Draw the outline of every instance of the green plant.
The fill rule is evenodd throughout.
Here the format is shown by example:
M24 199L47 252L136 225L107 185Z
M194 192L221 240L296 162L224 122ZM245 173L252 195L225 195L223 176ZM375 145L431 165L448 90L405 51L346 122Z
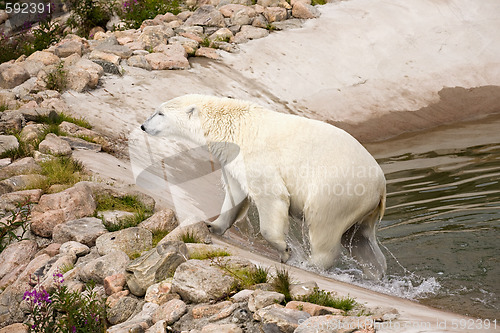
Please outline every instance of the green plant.
M336 297L329 292L315 288L313 294L303 297L297 300L316 304L329 307L340 309L347 312L354 308L357 303L353 298L347 297L340 298Z
M136 29L140 27L144 20L155 18L157 14L162 14L169 12L176 14L180 13L179 0L125 0L121 6L117 6L116 9L119 17L125 22L126 28L131 28Z
M68 20L68 25L73 28L76 28L79 35L83 37L88 37L91 29L97 26L104 28L106 28L106 24L112 16L115 5L115 1L91 0L67 0L66 3L69 4L72 10L72 14Z
M272 23L271 23L269 23L266 25L266 29L271 32L272 32L277 29L276 28Z
M56 66L54 70L49 71L44 79L45 85L46 83L46 88L50 90L55 90L61 92L65 89L66 85L67 78L67 74L65 70L64 69L64 62L60 61L58 65Z
M90 284L83 293L68 290L67 287L62 285L64 281L61 271L53 274L55 286L55 291L49 292L42 287L35 288L24 293L23 300L26 300L29 310L29 332L52 332L56 333L77 332L88 333L92 332L99 333L104 333L107 327L106 320L106 310L104 302L93 290L94 284Z
M14 241L19 241L23 240L24 236L28 229L29 225L29 220L31 213L31 206L28 200L18 203L16 209L12 210L5 214L2 214L2 220L0 220L0 253L10 244ZM16 233L16 229L21 231L20 235Z
M67 264L65 264L60 267L60 270L62 274L66 274L65 273L72 270L73 268L74 270L74 265L69 263Z
M230 256L231 254L225 250L221 249L214 249L216 250L211 250L205 251L195 252L190 255L190 259L196 259L200 260L211 259L218 257Z
M8 110L8 106L3 104L0 104L0 112L4 112L4 111Z
M276 268L276 275L273 279L272 281L272 285L275 291L281 293L285 296L285 302L289 302L292 298L291 297L290 287L292 282L291 283L291 278L287 269L283 267L279 268Z
M14 148L7 150L0 154L0 158L10 158L14 160L30 156L34 155L33 154L33 146L23 140L21 140L20 135L19 133L12 133L17 139L19 144L17 148ZM38 145L39 141L36 140L35 145Z
M236 268L230 267L229 262L222 259L222 257L214 257L210 259L212 264L216 265L218 267L234 277L236 280L235 284L229 289L236 291L249 288L255 284L264 283L268 282L268 276L269 272L268 269L259 266L254 269L250 268Z
M54 125L58 126L64 121L73 123L77 125L88 129L92 128L91 124L85 119L81 117L79 118L64 114L64 113L51 112L47 115L39 115L35 117L34 121L45 124L50 125Z
M324 5L328 2L325 0L312 0L311 3L312 6L319 5Z
M210 47L212 43L208 37L204 37L202 41L200 42L200 46L205 47Z
M165 230L156 230L152 232L153 236L152 241L152 246L155 247L158 245L158 244L169 232Z
M113 224L108 222L103 219L103 222L108 231L112 232L135 226L152 215L152 211L145 206L136 196L127 195L120 197L115 197L109 194L99 194L95 196L97 205L96 211L116 210L127 211L135 214L132 216L123 218L117 223Z
M185 243L202 243L202 242L197 235L193 232L188 230L181 235L181 240Z

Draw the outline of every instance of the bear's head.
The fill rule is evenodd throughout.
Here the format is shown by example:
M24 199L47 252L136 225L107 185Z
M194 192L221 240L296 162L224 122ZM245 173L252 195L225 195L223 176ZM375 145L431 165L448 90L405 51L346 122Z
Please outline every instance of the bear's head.
M184 99L176 98L160 105L156 112L151 115L141 126L141 129L152 136L156 136L176 138L182 138L190 140L200 144L205 144L205 140L199 117L199 107L195 104L186 104Z

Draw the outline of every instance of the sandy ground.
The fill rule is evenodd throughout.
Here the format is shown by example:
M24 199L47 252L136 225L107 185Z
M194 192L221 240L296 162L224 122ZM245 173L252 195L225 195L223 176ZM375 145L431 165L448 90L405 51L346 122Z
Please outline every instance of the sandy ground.
M207 219L217 214L222 201L219 172L212 170L209 160L185 155L188 146L177 142L146 137L139 129L140 124L165 100L187 93L202 93L251 100L278 111L324 120L346 129L363 142L376 141L403 133L461 121L479 118L500 111L500 0L388 0L383 2L364 0L351 0L332 3L321 7L322 16L318 19L307 21L301 29L272 33L269 37L242 45L240 54L224 54L221 62L198 59L192 60L192 69L185 71L148 71L126 67L124 77L108 76L102 78L102 88L86 93L67 92L63 96L75 115L86 117L98 130L110 135L128 137L130 161L121 161L107 154L79 151L74 154L105 181L130 184L136 182L144 191L154 196L160 206L174 207L181 221ZM408 329L384 328L381 332L436 332L453 331L451 321L463 318L404 300L379 294L302 271L296 271L300 280L315 279L322 288L348 294L369 305L391 306L399 309L403 322L433 322L432 328L419 327ZM174 184L164 181L180 170L190 170ZM265 263L269 260L240 249L243 256ZM436 327L436 320L448 320L446 329ZM166 157L174 163L167 165L161 161Z

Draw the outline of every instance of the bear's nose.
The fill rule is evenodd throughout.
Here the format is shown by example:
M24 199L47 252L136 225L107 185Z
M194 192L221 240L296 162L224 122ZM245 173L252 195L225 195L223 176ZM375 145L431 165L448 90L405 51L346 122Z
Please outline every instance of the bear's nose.
M141 125L141 130L145 131L145 129L144 125Z

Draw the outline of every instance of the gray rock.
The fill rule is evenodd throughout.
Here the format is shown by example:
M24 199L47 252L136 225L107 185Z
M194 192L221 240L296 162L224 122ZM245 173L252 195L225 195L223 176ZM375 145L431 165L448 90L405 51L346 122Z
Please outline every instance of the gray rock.
M217 267L212 266L209 261L193 260L190 260L180 265L175 272L172 284L172 290L180 295L183 300L195 303L208 302L212 300L217 300L228 294L236 281L234 277L228 275L223 271Z
M4 112L0 114L0 130L5 131L11 131L13 130L17 132L20 131L25 124L25 118L17 111L4 111Z
M67 241L60 246L59 253L62 254L71 254L78 257L88 255L86 254L90 253L90 248L86 245L79 242L73 241Z
M320 16L320 11L315 7L309 4L301 2L302 1L296 1L294 4L292 9L292 13L293 17L301 19L311 19L316 18Z
M290 309L284 308L280 306L273 305L266 307L259 310L254 314L254 319L262 322L268 324L273 324L278 327L280 332L287 333L293 333L295 329L299 326L299 323L302 323L311 317L308 313L301 311Z
M29 328L26 324L20 323L16 323L11 325L10 325L0 329L0 333L27 333L29 332Z
M314 281L310 281L304 283L292 284L290 287L290 294L293 300L294 299L298 299L311 295L318 286L316 282Z
M145 254L131 262L126 269L129 274L127 274L127 284L131 292L137 296L144 296L148 287L169 277L175 272L179 265L186 261L188 257L188 252L185 244L179 241L164 243L149 251Z
M162 320L158 321L145 332L147 333L165 333L166 331L166 322L165 320Z
M214 6L208 5L202 5L194 11L194 13L185 21L185 25L194 25L212 27L224 27L225 23L223 15Z
M18 266L27 265L31 261L38 249L36 242L29 240L22 240L22 241L10 244L0 253L0 267L3 267L0 271L0 280L7 274L11 271L15 270Z
M40 183L47 179L44 175L31 174L23 175L14 176L4 180L0 181L0 194L4 194L9 192L18 191L23 189L34 184Z
M128 218L132 218L136 215L134 213L125 211L111 210L113 211L101 211L97 212L97 217L103 220L106 225L111 226L118 226L123 221Z
M46 66L56 64L60 62L60 58L54 54L50 52L44 51L37 51L27 57L26 61L34 61L44 63L42 64Z
M18 206L20 204L24 205L28 203L32 204L38 202L43 192L41 189L35 189L33 190L26 190L18 191L2 194L0 197L0 208L7 211L11 211L15 210Z
M268 25L269 23L265 17L261 14L257 14L254 18L252 22L252 26L265 29Z
M41 168L35 161L33 157L26 157L15 161L9 165L4 167L0 169L0 179L3 179L17 175L23 174L36 173L41 172Z
M149 71L152 70L152 67L143 55L133 55L127 59L127 64L130 66L144 69ZM147 52L146 50L146 54L150 54Z
M269 31L265 29L247 25L246 26L242 26L241 30L233 37L231 41L235 43L244 43L248 41L249 40L261 38L265 37L269 35Z
M142 311L135 315L131 318L125 322L108 328L107 333L113 333L136 332L145 332L149 327L153 325L152 319L152 315L158 307L158 305L153 303L145 303L143 307L142 306Z
M129 256L135 253L139 253L151 249L152 245L152 233L146 229L137 227L133 227L113 232L107 233L100 236L96 239L96 246L100 255L106 255L116 250L120 250L128 254Z
M152 232L159 231L165 231L170 232L178 226L178 222L172 209L164 209L157 212L147 219L141 222L138 226L149 230Z
M155 47L160 44L167 44L169 38L175 35L173 29L163 25L157 26L148 26L144 28L142 33L139 37L139 41L140 41L144 44L146 49Z
M98 64L90 60L86 59L79 59L75 64L71 66L67 69L67 73L66 88L77 92L81 92L88 89L92 89L96 87L99 81L99 78L103 75L104 71L102 67Z
M184 315L187 311L187 305L181 300L177 299L173 299L162 305L154 312L152 317L153 323L155 323L161 320L165 320L168 325L172 325Z
M31 77L35 77L39 74L38 73L46 66L40 61L27 60L21 63L21 64Z
M114 306L110 307L106 312L108 321L113 325L125 322L128 318L132 316L135 310L138 303L138 299L134 297L130 296L126 296L119 299Z
M77 125L69 122L64 121L59 125L59 129L65 133L69 135L79 137L77 136L82 136L87 137L94 140L95 139L100 137L100 135L94 131L91 130Z
M199 47L199 42L195 40L181 36L176 36L169 38L168 43L172 45L173 44L179 44L184 48L186 53L189 55L193 55Z
M78 149L89 150L97 152L101 151L102 147L101 145L84 140L80 138L74 137L61 137L59 138L65 141L70 145L71 149Z
M93 50L89 56L89 59L102 67L105 73L116 74L120 74L120 70L119 67L120 57L114 54L101 51L97 50Z
M98 237L108 232L100 219L92 217L85 217L60 224L54 227L52 236L54 241L62 244L71 241L75 241L83 244L87 246L94 246Z
M29 73L21 65L14 63L5 63L0 65L0 88L9 89L13 88L21 84L30 78Z
M107 276L117 274L125 274L125 269L130 261L128 256L122 251L116 250L116 251L101 257L92 260L85 264L80 268L79 277L83 282L87 282L93 280L101 285Z
M161 240L159 244L170 241L178 240L182 240L182 235L192 235L199 242L203 243L208 244L212 242L210 232L207 226L204 222L200 222L185 226L178 226L174 229Z
M83 45L80 41L72 40L67 40L69 41L65 41L61 44L55 47L54 52L55 55L61 58L64 58L76 53L77 54L81 56L82 54L83 49Z
M250 311L254 312L260 309L276 303L280 303L284 301L285 297L283 294L272 291L256 290L250 295L248 303L248 307Z
M286 20L287 18L287 11L285 8L279 7L266 7L264 10L263 14L269 23L277 22Z
M301 28L302 26L302 20L295 18L291 19L279 22L274 22L273 24L273 28L274 26L275 30L287 30Z
M37 139L43 134L45 129L46 129L46 125L35 123L37 124L31 123L33 124L27 124L22 130L20 134L21 141L22 140L26 142L30 142Z
M68 142L67 142L53 133L49 133L45 138L39 145L39 151L42 153L56 155L60 156L63 155L70 155L72 150Z

